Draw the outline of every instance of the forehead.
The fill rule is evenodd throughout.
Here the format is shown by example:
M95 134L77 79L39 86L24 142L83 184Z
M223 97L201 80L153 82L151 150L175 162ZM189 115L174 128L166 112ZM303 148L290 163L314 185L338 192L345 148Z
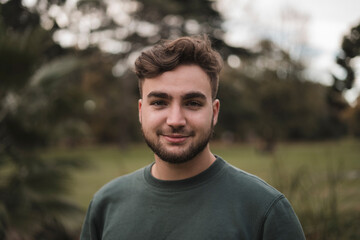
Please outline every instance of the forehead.
M142 97L146 97L150 93L154 91L167 93L167 94L176 96L177 95L183 95L189 92L199 91L207 97L211 98L211 87L210 80L208 76L202 68L196 65L181 65L171 71L168 71L156 77L152 78L145 78L142 84Z

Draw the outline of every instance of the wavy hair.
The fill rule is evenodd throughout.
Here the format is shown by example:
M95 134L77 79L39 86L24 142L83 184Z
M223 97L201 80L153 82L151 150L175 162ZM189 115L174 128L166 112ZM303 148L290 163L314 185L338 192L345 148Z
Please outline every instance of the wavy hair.
M186 65L195 64L202 68L209 77L212 91L212 98L215 99L218 89L219 79L219 75L223 65L223 61L219 53L213 49L212 49L210 41L206 35L202 36L188 37L182 37L175 40L163 40L161 41L150 49L143 52L141 54L135 61L135 72L139 80L139 84L140 96L142 93L142 87L143 81L147 78L153 78L158 76L165 72L170 71L181 65Z

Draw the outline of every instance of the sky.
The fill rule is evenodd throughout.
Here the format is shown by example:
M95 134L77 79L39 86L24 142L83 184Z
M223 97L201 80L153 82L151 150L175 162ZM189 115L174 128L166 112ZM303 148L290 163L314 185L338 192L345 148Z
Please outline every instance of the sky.
M258 39L266 37L273 40L297 57L305 59L309 69L309 76L316 81L329 85L332 83L331 73L340 77L344 76L344 70L335 63L336 56L339 52L343 36L349 33L349 30L360 22L360 0L258 0L220 0L217 5L225 20L224 27L226 30L226 39L228 43L238 46L251 47L256 43ZM352 63L357 75L354 88L344 94L346 98L352 104L360 94L360 57L357 57Z

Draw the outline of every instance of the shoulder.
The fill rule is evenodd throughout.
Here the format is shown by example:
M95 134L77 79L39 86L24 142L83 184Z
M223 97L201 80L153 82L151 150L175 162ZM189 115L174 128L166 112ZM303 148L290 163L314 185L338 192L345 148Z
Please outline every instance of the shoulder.
M138 187L142 186L143 177L144 169L146 168L142 168L136 171L119 177L114 179L107 183L96 192L93 197L92 201L97 204L101 202L107 202L112 201L114 197L118 199L126 196L131 195L132 192L136 191Z
M91 234L95 234L101 237L101 234L106 218L113 215L116 211L115 210L118 206L123 205L128 206L125 203L132 200L135 195L142 191L144 170L146 169L146 167L138 170L132 173L118 177L107 183L96 192L93 197L88 208L84 225L87 230L83 231L84 236L89 233L85 231L91 229L96 232L91 232ZM83 239L88 239L88 236Z
M276 189L265 181L257 176L256 176L231 165L227 163L226 166L226 175L229 181L232 181L234 186L240 190L245 192L249 192L253 194L258 194L263 196L264 197L277 198L283 195Z
M289 201L285 198L280 198L277 202L276 200L270 209L267 212L265 217L261 228L259 232L263 237L263 239L289 239L304 240L305 236L300 222Z
M260 178L237 168L227 163L226 168L226 174L223 174L223 178L227 179L225 183L230 187L232 196L237 196L237 200L242 209L242 213L247 214L248 218L254 219L258 219L258 234L262 235L265 239L289 239L289 235L293 239L305 239L304 236L301 225L288 199L280 192L272 186ZM271 236L276 236L273 238L269 237Z
M231 196L231 201L233 201L242 208L247 209L253 209L250 211L263 215L280 199L284 198L284 195L272 186L260 178L254 175L239 169L227 163L226 162L223 172L220 177L218 182L217 189L222 192L223 195Z

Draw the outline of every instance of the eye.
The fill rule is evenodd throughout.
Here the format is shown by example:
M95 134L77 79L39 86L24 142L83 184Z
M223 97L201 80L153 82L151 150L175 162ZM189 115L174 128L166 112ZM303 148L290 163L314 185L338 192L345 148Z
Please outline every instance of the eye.
M188 107L193 108L199 108L203 106L203 103L195 100L192 100L187 102L184 104Z
M166 101L162 100L155 100L151 102L150 101L150 105L158 107L162 106L166 106L167 105Z

